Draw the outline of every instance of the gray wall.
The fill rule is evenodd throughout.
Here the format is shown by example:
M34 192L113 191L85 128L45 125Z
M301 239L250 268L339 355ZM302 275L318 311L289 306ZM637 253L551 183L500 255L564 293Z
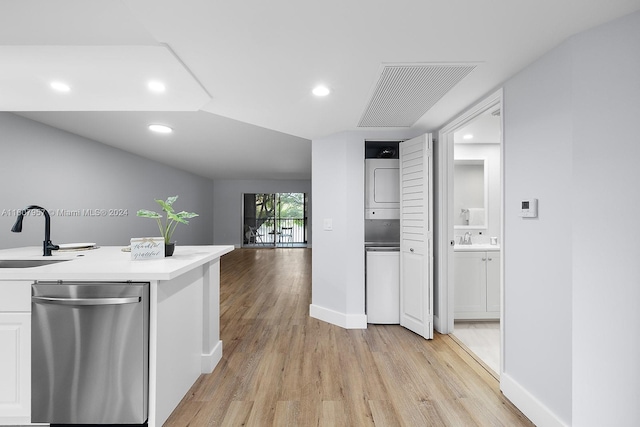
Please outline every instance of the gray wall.
M519 404L516 388L520 387L547 410L551 417L532 419L540 425L555 425L548 420L555 418L559 424L582 426L640 426L640 406L636 403L640 390L640 311L637 306L640 299L640 248L630 225L640 208L638 192L640 148L637 124L640 113L640 12L578 35L552 51L505 84L504 91L505 237L504 373L500 385L509 384L507 396ZM517 214L520 200L529 197L539 198L539 219L521 219Z
M350 318L354 318L354 323L365 321L364 266L364 170L365 147L363 135L355 132L346 132L312 140L312 172L314 199L314 215L317 219L313 228L316 239L312 260L312 307L328 312L338 313L342 322L335 322L342 326L348 326ZM326 220L332 221L332 230L328 231L323 228Z
M640 425L640 349L640 246L631 225L640 211L640 135L637 128L640 115L640 12L584 34L575 40L572 58L573 66L573 186L572 211L573 227L573 421L575 426Z
M214 243L220 245L233 245L240 247L243 241L243 193L308 193L309 204L308 209L308 246L312 245L312 236L311 227L312 223L311 180L216 180L213 186L215 223L214 228Z
M555 416L567 424L571 425L572 379L571 370L572 358L572 240L571 192L572 172L571 76L570 45L564 45L549 54L506 84L504 89L504 162L505 203L504 266L504 322L505 326L504 355L504 374L500 381L514 381L540 400ZM518 216L521 199L538 198L539 217L535 219L523 219Z
M25 217L22 233L12 233L10 229L16 218L15 211L32 204L39 205L52 212L51 238L54 243L95 242L99 245L127 245L132 237L158 236L160 232L154 220L137 217L135 213L140 209L160 210L153 199L179 195L175 206L180 210L197 212L200 216L191 220L189 225L179 225L174 235L179 245L213 244L213 214L212 181L108 146L10 113L0 113L0 181L2 185L0 205L0 248L31 246L41 246L44 235L44 217ZM61 211L74 210L124 209L124 214L117 216L64 216Z

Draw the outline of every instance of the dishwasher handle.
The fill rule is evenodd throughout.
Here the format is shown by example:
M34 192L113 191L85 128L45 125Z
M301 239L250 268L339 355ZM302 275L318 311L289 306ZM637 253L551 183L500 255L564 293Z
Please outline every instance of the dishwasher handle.
M137 303L141 302L141 297L137 296L133 297L105 298L70 298L46 297L32 296L32 302L58 305L73 306L86 306L109 305L117 305Z

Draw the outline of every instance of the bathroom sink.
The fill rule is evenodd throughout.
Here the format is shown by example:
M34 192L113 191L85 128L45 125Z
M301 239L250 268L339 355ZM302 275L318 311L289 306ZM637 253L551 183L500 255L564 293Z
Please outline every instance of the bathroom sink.
M69 259L26 259L28 260L20 259L13 259L9 260L0 260L0 268L29 268L42 266L59 263L61 262L70 261Z

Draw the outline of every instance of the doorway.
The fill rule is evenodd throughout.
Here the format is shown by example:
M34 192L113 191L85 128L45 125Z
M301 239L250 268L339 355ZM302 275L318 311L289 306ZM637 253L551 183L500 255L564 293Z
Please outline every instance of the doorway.
M438 159L441 179L438 198L440 221L438 229L438 271L437 330L442 333L449 333L477 358L498 375L502 370L502 259L503 210L502 199L503 190L502 177L502 90L499 90L456 119L440 131L439 137L442 144Z
M308 201L306 193L244 193L243 198L243 224L242 235L243 247L307 247L307 211Z

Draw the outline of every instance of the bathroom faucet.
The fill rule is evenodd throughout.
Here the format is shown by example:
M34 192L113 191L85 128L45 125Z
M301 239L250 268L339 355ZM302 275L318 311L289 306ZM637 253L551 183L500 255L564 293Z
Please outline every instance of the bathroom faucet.
M463 245L470 245L472 244L471 237L472 236L471 232L465 232L464 237L461 237L460 240L460 244Z
M45 239L43 243L43 256L52 256L51 250L58 250L60 246L52 244L50 237L50 218L49 214L46 209L35 205L31 205L25 209L20 212L17 219L15 223L11 229L12 232L22 232L22 224L24 216L29 210L39 210L44 214L45 218Z

